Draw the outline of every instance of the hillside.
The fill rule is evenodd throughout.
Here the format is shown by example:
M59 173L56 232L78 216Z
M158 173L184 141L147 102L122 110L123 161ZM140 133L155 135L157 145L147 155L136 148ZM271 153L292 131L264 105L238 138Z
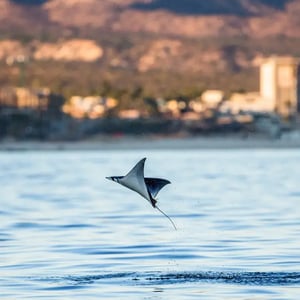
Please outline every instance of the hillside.
M260 37L279 35L291 37L300 37L299 24L300 0L213 0L209 1L195 0L179 0L155 0L151 1L143 0L107 0L103 1L93 0L1 0L0 7L0 19L2 31L13 28L21 29L26 32L37 31L47 31L54 27L83 31L84 27L115 32L145 32L155 34L197 38L207 36L232 35L240 35Z
M192 95L207 87L222 88L228 91L237 90L249 90L257 88L257 67L264 56L275 54L300 56L300 0L184 0L184 6L182 0L44 0L0 0L0 62L12 62L22 54L27 60L27 84L48 86L60 92L69 94L76 93L110 92L112 87L117 87L117 93L127 93L128 97L142 86L144 95L168 96L177 94ZM15 83L19 80L17 70L4 66L0 74L0 84ZM77 62L81 72L77 72L73 62ZM47 69L47 75L40 71ZM85 74L84 80L80 74Z

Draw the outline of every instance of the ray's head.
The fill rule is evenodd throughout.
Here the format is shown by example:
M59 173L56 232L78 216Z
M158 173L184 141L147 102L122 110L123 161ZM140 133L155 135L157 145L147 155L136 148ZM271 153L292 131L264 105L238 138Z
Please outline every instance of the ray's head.
M123 177L117 176L108 176L110 177L105 177L106 179L119 183L119 179Z

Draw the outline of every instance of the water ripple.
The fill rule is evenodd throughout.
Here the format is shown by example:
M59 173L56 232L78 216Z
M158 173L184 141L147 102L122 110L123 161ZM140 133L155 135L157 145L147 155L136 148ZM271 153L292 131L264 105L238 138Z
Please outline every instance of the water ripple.
M40 278L34 279L40 281L50 281L53 283L61 284L66 286L92 284L102 281L110 281L121 280L126 282L130 281L142 284L161 284L165 285L172 284L181 284L195 282L230 284L252 286L281 286L300 285L300 272L223 272L205 271L203 272L176 272L172 273L152 272L147 272L139 273L135 272L113 273L94 275L57 277L45 278Z
M151 276L146 278L146 280L153 281L164 284L169 283L202 282L200 281L211 282L215 282L231 284L267 286L272 285L280 286L300 284L300 272L201 272L199 273L176 273L160 274L157 276Z
M160 151L149 153L142 151L115 152L111 151L79 151L0 153L1 210L0 251L0 288L2 298L19 300L37 298L47 300L68 296L73 299L153 299L148 291L163 291L167 299L205 299L209 300L226 299L298 299L300 287L300 258L299 254L300 214L299 201L300 151L253 150L233 151L201 151L197 150L188 152ZM105 180L105 176L125 171L140 157L148 156L147 173L157 176L166 176L173 184L161 192L159 202L162 209L173 218L179 230L174 230L163 216L137 195Z

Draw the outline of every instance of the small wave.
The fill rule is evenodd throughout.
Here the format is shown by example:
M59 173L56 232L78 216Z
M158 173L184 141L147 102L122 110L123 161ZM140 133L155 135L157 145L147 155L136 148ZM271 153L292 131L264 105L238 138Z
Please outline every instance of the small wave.
M300 272L199 272L193 272L191 273L185 272L181 273L176 273L160 274L152 276L146 277L146 280L164 284L169 283L201 282L210 282L234 284L245 285L254 285L263 286L274 285L279 286L299 284L300 282Z
M198 282L230 284L260 286L283 286L300 284L300 272L218 272L208 271L206 272L186 272L168 273L154 272L136 273L132 272L122 273L114 273L94 275L57 277L48 278L49 281L56 281L56 283L64 283L68 282L69 285L78 285L93 284L99 281L122 281L133 282L141 284L151 284L155 281L155 284L182 284L192 282ZM46 278L40 280L47 281Z

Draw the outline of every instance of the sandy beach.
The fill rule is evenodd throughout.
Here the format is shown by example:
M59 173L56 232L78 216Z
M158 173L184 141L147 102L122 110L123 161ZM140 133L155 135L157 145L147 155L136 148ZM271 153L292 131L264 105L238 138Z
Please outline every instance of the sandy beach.
M44 142L34 141L4 141L0 142L0 151L41 151L74 150L132 150L136 149L163 150L181 150L196 149L200 150L211 149L246 149L250 148L257 149L273 149L271 148L278 149L300 148L300 139L284 138L278 139L274 139L258 137L252 137L244 138L232 136L226 137L175 137L121 137L116 138L110 137L104 137L91 140L77 141L48 141Z

